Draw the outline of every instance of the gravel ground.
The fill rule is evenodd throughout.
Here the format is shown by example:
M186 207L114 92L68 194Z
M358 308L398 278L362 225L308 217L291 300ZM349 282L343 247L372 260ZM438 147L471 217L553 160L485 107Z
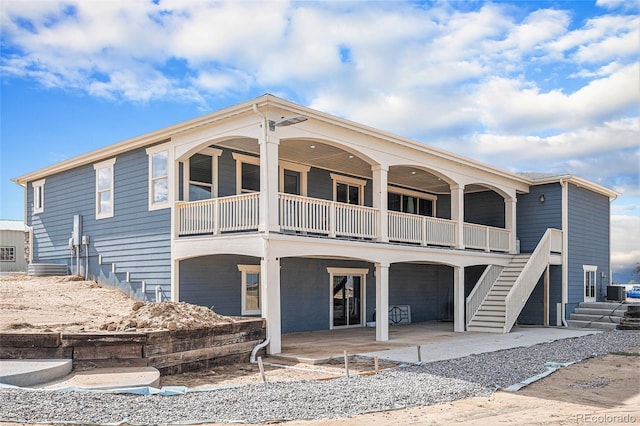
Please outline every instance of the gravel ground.
M429 405L476 396L489 396L497 387L505 387L545 371L544 363L549 361L564 362L575 361L598 355L640 347L640 331L612 331L599 334L541 344L529 347L506 350L421 365L405 366L376 375L345 378L327 381L278 382L248 385L205 392L194 392L172 397L160 396L145 396L84 392L42 392L19 390L0 390L0 420L29 423L73 422L87 424L125 423L130 424L155 424L221 422L249 422L256 423L279 420L334 418L410 406Z

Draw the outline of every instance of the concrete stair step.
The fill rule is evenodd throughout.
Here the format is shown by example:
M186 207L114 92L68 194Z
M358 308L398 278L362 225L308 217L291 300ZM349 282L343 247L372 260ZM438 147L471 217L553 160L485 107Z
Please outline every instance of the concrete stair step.
M615 329L618 325L615 323L595 322L580 320L567 320L568 326L574 328L586 328L593 329L608 330Z
M504 323L497 322L491 321L484 321L478 320L478 321L474 319L474 320L471 321L470 326L481 327L494 328L498 328L502 329L504 327Z
M571 315L570 320L587 321L601 322L620 323L622 317L614 316L608 316L594 315L575 313L575 312Z
M626 310L629 304L625 303L615 302L583 302L577 307L580 308L607 309L611 310L616 309L622 309Z
M467 327L467 331L477 332L494 333L502 334L503 332L503 328L501 327L482 326L478 325L470 325Z
M590 315L599 316L611 316L622 317L626 311L623 309L619 309L613 310L609 309L589 308L585 308L577 307L573 313L576 314Z
M55 381L38 386L38 388L51 390L69 387L75 387L87 389L101 390L118 388L141 387L147 386L160 388L160 373L155 367L113 367L111 368L98 368L82 371L74 372L66 377Z
M0 361L0 383L23 387L32 386L56 380L66 376L72 371L72 359L38 359L4 360Z

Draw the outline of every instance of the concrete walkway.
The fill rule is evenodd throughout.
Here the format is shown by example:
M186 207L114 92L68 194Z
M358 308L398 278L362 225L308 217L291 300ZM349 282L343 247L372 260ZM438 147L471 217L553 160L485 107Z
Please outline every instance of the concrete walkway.
M598 333L598 331L554 328L519 328L507 334L477 333L465 333L445 341L415 343L416 345L409 347L362 353L359 355L371 357L377 356L382 359L408 363L418 362L418 350L417 345L420 344L420 359L424 362L430 362L463 357L468 355L491 352L519 347L529 347L537 344Z

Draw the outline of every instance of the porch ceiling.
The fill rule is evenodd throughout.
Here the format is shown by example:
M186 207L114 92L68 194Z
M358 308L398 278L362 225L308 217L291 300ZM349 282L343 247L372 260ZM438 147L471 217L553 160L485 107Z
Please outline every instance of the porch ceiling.
M307 165L340 173L366 178L372 178L371 165L356 155L338 147L316 141L306 140L285 140L280 142L279 155L281 160ZM426 171L407 166L392 166L389 171L388 178L388 184L426 192L445 194L450 193L449 183ZM245 138L240 138L217 143L216 146L237 150L259 156L259 146L255 139ZM474 191L474 188L467 187L465 192ZM480 185L475 190L481 189Z

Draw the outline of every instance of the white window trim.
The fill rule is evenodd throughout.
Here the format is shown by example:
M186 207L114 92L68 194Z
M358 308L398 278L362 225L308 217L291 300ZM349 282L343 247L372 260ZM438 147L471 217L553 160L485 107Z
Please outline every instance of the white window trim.
M327 267L327 271L329 274L329 327L331 330L337 328L339 329L364 327L366 323L366 279L369 269L365 268L351 268ZM362 280L362 299L361 303L362 315L360 324L353 324L346 326L333 327L333 287L334 275L343 275L360 276Z
M333 184L332 182L333 190L333 200L336 201L337 191L337 183L342 183L347 184L353 186L360 186L359 195L359 200L358 205L364 205L364 189L366 185L367 181L363 179L354 178L333 173L330 174Z
M168 208L171 207L173 198L174 178L173 150L170 148L172 143L168 142L163 144L157 145L146 149L146 153L148 157L148 210L150 211ZM167 176L168 194L167 201L155 203L154 200L153 186L152 165L153 155L164 151L167 151Z
M115 156L114 158L94 164L95 176L95 195L96 199L95 206L96 219L110 218L114 216L115 207L114 202L114 176L115 172L114 169L114 165L116 161ZM100 190L98 186L99 184L99 174L100 170L106 168L110 168L111 171L110 176L110 185L109 189L110 195L110 204L111 208L109 212L105 213L100 211Z
M44 191L45 179L40 179L42 180L35 181L31 183L33 190L33 214L44 213ZM36 197L36 193L39 191L40 192L39 197ZM35 201L40 200L40 205Z
M289 170L294 171L300 173L300 195L307 197L307 185L308 179L307 175L310 170L310 166L303 165L286 161L279 161L279 188L280 192L284 192L284 174L285 170Z
M394 193L398 194L411 196L423 199L432 201L432 207L433 217L437 217L436 211L437 201L438 197L436 195L423 193L421 192L393 186L388 186L387 193Z
M212 157L212 173L211 198L218 198L218 168L219 158L224 152L220 149L208 147L190 155L199 154L208 155ZM190 171L190 157L183 162L183 192L185 201L189 201L189 184L202 184L204 183L193 181L191 180Z
M592 297L587 298L586 294L587 280L587 273L593 273L593 279L594 277L593 285L597 290L597 276L596 271L597 273L598 266L592 265L583 265L583 296L585 300L595 300L597 297L597 293Z
M241 280L242 284L241 289L241 315L252 315L261 314L261 303L262 299L261 290L261 285L260 281L262 280L261 271L260 265L241 265L237 265L238 269L242 274L242 278ZM248 273L253 274L259 274L259 286L258 286L260 306L259 309L246 309L246 297L247 283L246 278Z
M240 195L240 194L253 192L255 191L243 191L242 186L242 164L245 163L260 166L260 159L261 158L233 152L232 156L236 162L236 194Z

